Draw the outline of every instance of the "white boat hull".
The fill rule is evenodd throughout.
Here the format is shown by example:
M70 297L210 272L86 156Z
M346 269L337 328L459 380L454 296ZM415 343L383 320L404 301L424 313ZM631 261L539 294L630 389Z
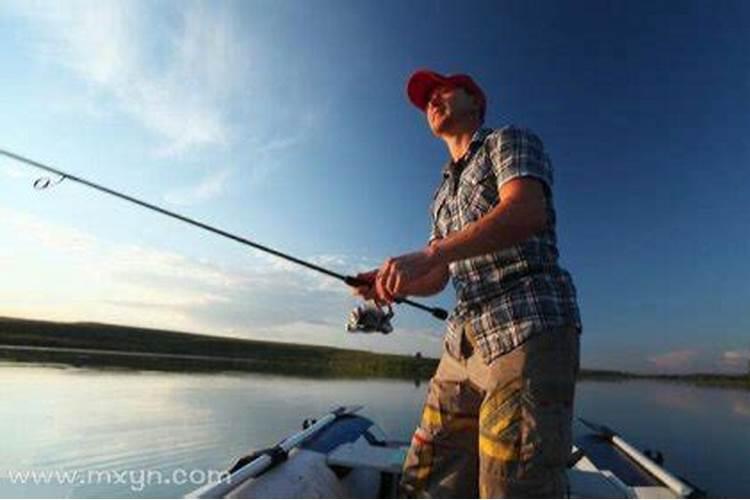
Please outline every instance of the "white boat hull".
M192 497L213 498L395 498L398 494L397 485L406 450L406 444L386 442L382 432L372 421L341 408L340 413L315 432L308 430L301 432L307 434L297 447L289 450L281 460L276 455L275 465L247 478L249 469L271 462L262 453L247 464L236 468L224 484L207 485L193 493ZM697 496L701 491L678 479L644 455L632 456L608 436L577 428L576 440L568 473L571 498L677 498ZM631 446L618 437L627 447ZM669 478L678 482L670 483Z

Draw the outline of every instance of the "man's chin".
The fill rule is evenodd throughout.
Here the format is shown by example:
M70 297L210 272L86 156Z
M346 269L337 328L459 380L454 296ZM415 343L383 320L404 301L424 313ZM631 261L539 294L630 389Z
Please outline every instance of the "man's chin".
M444 134L449 131L450 127L449 126L449 121L444 119L429 124L430 128L435 136L439 136Z

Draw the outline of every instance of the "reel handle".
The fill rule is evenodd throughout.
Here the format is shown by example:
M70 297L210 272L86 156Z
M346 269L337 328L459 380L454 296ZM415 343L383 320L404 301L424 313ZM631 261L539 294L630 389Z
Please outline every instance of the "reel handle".
M395 298L395 302L399 304L405 304L432 314L432 316L440 320L447 320L449 313L444 309L436 307L430 307L415 301L405 298ZM358 279L352 276L346 276L344 280L346 284L353 287L368 286L372 286L372 283L361 279Z

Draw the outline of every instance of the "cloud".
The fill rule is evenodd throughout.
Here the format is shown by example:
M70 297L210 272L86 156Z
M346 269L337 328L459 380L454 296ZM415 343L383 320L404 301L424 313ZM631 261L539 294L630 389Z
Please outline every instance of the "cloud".
M124 308L149 306L153 310L169 310L171 317L189 309L228 301L232 290L244 287L246 277L237 275L230 270L176 253L132 245L115 245L74 227L53 223L0 206L0 215L11 234L0 233L9 248L34 248L36 252L33 257L26 252L13 252L17 266L28 269L19 276L23 283L13 282L11 273L6 273L5 291L11 295L14 285L22 286L33 294L33 282L44 283L53 295L59 290L58 300L86 304L90 311L98 310L95 304L116 305ZM54 265L51 276L45 266L35 270L39 256L48 258ZM21 297L22 301L30 299Z
M184 2L173 13L156 10L168 8L165 4L147 2L76 0L63 2L13 2L6 5L29 22L39 43L37 47L39 55L44 61L61 65L87 85L93 99L112 100L121 111L158 136L162 142L160 153L171 156L200 146L222 146L229 143L231 132L227 116L231 97L242 85L247 66L247 48L238 35L233 16L215 4L208 5L200 2Z
M257 154L264 157L277 154L280 152L288 150L297 146L306 140L308 136L313 130L320 125L320 114L309 110L300 114L297 118L297 122L294 128L284 128L283 135L275 136L259 145L256 150Z
M676 350L664 354L652 356L648 358L649 362L659 369L683 369L689 366L699 353L695 350L686 349L684 350Z
M728 351L725 351L722 356L721 363L723 366L731 368L742 368L744 369L748 367L748 363L750 363L750 350L732 350Z
M265 254L258 254L240 264L221 265L175 252L135 245L116 244L70 226L50 222L0 205L0 217L4 222L0 229L0 265L7 254L8 265L4 266L3 285L0 289L0 315L68 321L96 321L251 338L325 345L390 352L421 352L437 356L440 351L440 330L400 327L395 319L396 331L390 335L346 335L344 328L349 312L357 303L346 286L339 281ZM344 273L363 266L363 258L338 254L310 256L306 259Z
M135 245L114 246L105 251L101 259L108 270L115 278L127 279L129 283L145 283L158 281L170 289L179 287L183 289L202 288L214 290L231 289L242 287L247 283L248 277L210 263L190 258L178 253L140 247Z
M747 362L750 358L750 350L733 350L729 351L725 351L722 356L725 361L730 362Z
M301 134L297 134L299 135L287 137L280 137L272 139L258 147L257 152L262 155L266 155L289 149L300 143L302 138Z
M285 154L307 142L315 132L323 128L322 121L325 111L319 108L320 104L317 102L307 103L303 105L318 108L314 110L310 108L304 110L301 105L289 106L300 111L284 119L279 127L275 127L281 131L272 132L268 138L252 141L252 167L248 181L252 184L260 184L270 175L275 173L291 164L285 161ZM293 164L299 166L299 161Z
M27 172L22 169L18 166L10 164L0 163L0 173L14 179L17 179L26 177L30 177Z
M226 169L218 170L209 174L194 185L180 188L171 191L164 196L165 200L170 203L183 206L191 205L208 201L217 198L223 194L228 180L232 173L231 169Z
M71 254L80 254L93 255L96 242L96 238L89 234L71 227L53 224L33 216L18 211L5 209L0 205L0 216L7 227L12 227L21 234L26 235L45 247L55 251Z

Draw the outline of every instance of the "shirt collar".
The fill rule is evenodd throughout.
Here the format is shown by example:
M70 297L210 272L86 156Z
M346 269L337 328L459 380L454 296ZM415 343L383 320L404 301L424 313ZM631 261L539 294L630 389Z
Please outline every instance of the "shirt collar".
M444 177L449 177L451 170L465 166L490 132L492 130L488 128L483 128L479 127L474 133L467 149L465 153L457 161L448 160L444 166L442 172Z

